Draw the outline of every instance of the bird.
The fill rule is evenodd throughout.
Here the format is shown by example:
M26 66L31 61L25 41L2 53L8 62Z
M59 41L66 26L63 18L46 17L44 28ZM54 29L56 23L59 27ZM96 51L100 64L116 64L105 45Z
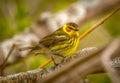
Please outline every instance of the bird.
M65 24L57 30L55 31L51 34L43 38L39 41L37 45L31 47L30 53L32 53L36 55L43 54L47 54L48 52L54 55L56 55L64 58L64 57L73 55L76 51L79 45L79 28L77 24L72 22L68 23Z
M70 23L67 23L62 26L58 29L52 33L50 35L46 36L40 40L37 44L29 47L26 47L19 50L23 50L30 49L30 52L29 50L28 55L50 55L50 57L51 57L54 64L57 65L53 56L53 55L58 56L64 58L68 56L69 56L73 55L76 51L79 45L79 27L76 23L72 22L68 22Z

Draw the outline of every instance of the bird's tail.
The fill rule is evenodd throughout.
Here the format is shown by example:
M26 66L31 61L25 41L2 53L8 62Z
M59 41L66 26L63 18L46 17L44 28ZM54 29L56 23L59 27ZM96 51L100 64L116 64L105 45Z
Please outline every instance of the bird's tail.
M32 46L28 46L28 47L19 48L19 51L31 50L35 47Z

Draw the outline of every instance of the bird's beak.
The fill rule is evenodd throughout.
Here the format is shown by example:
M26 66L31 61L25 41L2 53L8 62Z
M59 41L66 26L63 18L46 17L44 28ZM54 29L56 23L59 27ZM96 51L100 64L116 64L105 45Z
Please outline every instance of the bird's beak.
M73 34L74 37L78 37L79 36L78 32L76 32Z

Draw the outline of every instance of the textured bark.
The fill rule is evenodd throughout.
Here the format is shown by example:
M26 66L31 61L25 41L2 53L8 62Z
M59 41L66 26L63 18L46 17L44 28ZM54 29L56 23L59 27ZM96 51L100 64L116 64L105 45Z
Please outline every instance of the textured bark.
M25 83L27 82L28 83L34 83L38 82L39 83L44 82L42 81L49 77L49 75L50 75L56 72L57 74L57 70L58 71L64 68L69 64L71 64L72 61L76 61L78 59L76 58L87 56L92 54L96 52L98 49L94 47L90 47L92 48L86 48L77 53L73 56L65 59L64 62L60 63L61 64L56 67L52 67L48 69L43 69L33 70L25 72L17 73L19 74L8 75L0 78L0 83L5 83L3 82L8 83L22 83L20 82Z

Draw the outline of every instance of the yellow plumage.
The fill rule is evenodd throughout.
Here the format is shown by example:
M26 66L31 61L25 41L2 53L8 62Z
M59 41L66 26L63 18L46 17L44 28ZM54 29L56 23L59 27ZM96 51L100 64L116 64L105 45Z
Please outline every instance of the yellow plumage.
M65 24L59 29L54 32L50 35L47 36L40 40L38 45L34 46L31 48L31 52L35 53L36 54L43 53L41 54L46 53L44 54L48 53L52 53L54 55L65 56L69 56L73 54L73 52L74 54L79 44L79 32L78 34L79 29L77 24L73 23L68 23L66 24Z

